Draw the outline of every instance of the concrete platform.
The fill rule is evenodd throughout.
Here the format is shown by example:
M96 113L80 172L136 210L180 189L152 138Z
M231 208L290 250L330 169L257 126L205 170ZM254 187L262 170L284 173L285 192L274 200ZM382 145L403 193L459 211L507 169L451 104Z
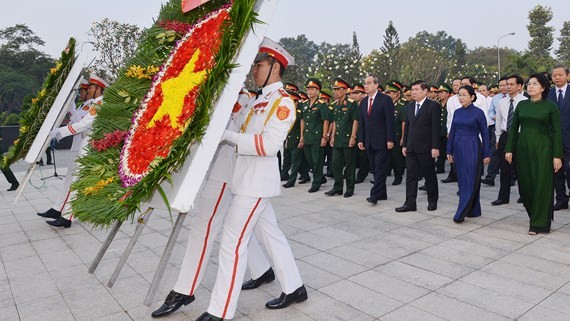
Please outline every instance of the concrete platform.
M405 185L388 186L388 199L373 206L365 201L371 186L368 180L358 185L353 198L329 197L322 194L333 186L331 180L316 194L309 194L307 184L285 190L273 202L282 229L288 237L309 293L309 300L280 311L265 310L264 303L280 294L278 282L267 284L256 290L241 293L236 321L367 320L550 320L570 320L570 210L556 212L551 235L528 236L528 217L521 204L517 204L517 187L513 188L510 204L496 207L489 204L497 197L498 187L483 186L481 192L483 216L456 225L452 220L458 201L456 184L439 184L440 200L436 211L428 212L425 192L419 192L417 212L397 213L393 210L404 202ZM87 269L108 232L77 222L68 229L54 229L35 213L47 210L62 188L62 181L51 178L42 183L41 176L53 175L53 168L45 166L38 170L18 203L12 207L15 193L4 191L10 186L0 178L0 320L58 320L151 320L150 313L160 305L176 280L187 241L189 217L178 241L153 305L150 309L142 304L172 227L169 215L164 211L155 211L113 289L105 286L134 230L134 225L124 224L94 275L88 274ZM196 293L196 301L163 320L195 320L207 307L217 268L217 243L203 283ZM57 151L58 173L64 175L69 156L67 151ZM12 167L19 179L23 176L27 166L23 162Z

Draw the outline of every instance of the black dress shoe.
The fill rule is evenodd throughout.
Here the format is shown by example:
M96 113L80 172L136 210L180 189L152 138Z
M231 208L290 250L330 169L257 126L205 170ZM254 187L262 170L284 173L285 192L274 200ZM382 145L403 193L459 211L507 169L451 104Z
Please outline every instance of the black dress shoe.
M380 201L384 200L387 200L387 195L385 195L378 197L377 200L382 200Z
M56 210L52 208L51 207L48 211L41 213L37 213L38 216L46 218L51 218L56 219L60 217L61 217L61 212Z
M437 203L429 203L427 209L429 211L433 211L437 209Z
M491 201L491 205L497 206L500 205L504 204L508 204L510 202L503 202L502 200L498 199L496 200L492 202Z
M355 180L355 184L358 184L364 182L364 178L358 178Z
M517 199L517 203L521 204L522 202L523 204L523 200L522 197L520 197Z
M378 201L376 198L369 197L365 199L367 200L366 201L372 204L377 204L377 200Z
M318 191L319 189L319 187L311 187L308 191L309 193L313 193Z
M557 211L563 209L568 209L568 203L560 202L556 202L558 203L554 204L553 209L555 211Z
M310 182L310 178L303 178L299 180L299 184L304 184Z
M462 223L464 220L464 218L458 219L454 217L453 220L455 223Z
M333 188L333 189L330 190L324 193L325 195L329 196L342 195L343 193L342 191L338 190L337 190Z
M449 177L440 181L443 183L446 183L457 182L457 179L449 178Z
M485 178L486 179L482 179L481 182L482 183L486 185L493 186L495 186L495 184L494 180L489 179Z
M324 176L323 179L321 183L321 185L326 184L328 181Z
M353 196L354 194L354 192L350 191L348 191L344 193L344 198L348 198Z
M416 211L417 209L414 205L414 207L404 204L404 205L400 207L395 209L396 212L401 212Z
M69 228L71 225L71 220L66 219L63 217L59 217L53 221L46 221L46 223L52 226L56 227L60 227Z
M178 293L173 290L171 290L167 296L162 306L157 309L158 310L153 311L151 315L153 318L160 317L168 315L177 310L183 305L187 305L194 301L196 297Z
M206 312L205 312L197 319L194 321L223 321L224 319L216 317Z
M418 190L423 191L427 191L427 189L425 185L422 186L418 188L420 189Z
M288 182L282 185L284 188L290 188L294 186L294 183Z
M392 183L393 186L400 185L402 182L402 178L395 178L393 182Z
M303 285L292 293L290 294L281 293L280 297L272 300L268 301L265 306L269 309L280 309L288 307L291 303L297 303L305 301L308 297L306 289Z
M46 165L53 165L53 163L51 162L47 162Z
M262 285L262 284L271 282L275 280L275 275L273 269L270 267L267 271L258 278L254 280L255 279L251 279L247 281L245 281L242 285L242 289L245 290L249 290L257 288Z
M9 189L6 190L9 191L13 191L18 189L19 185L19 183L13 183Z

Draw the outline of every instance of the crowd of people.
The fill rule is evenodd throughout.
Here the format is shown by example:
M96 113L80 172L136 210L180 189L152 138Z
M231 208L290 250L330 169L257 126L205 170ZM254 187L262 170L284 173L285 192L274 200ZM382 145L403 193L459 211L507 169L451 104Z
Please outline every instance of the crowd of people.
M498 197L490 205L497 206L510 202L511 187L518 181L520 198L516 201L523 204L530 217L529 234L549 233L554 211L568 208L569 197L566 188L570 183L569 167L570 153L570 100L567 96L568 70L564 65L554 66L551 74L539 73L531 75L526 81L519 75L503 76L494 87L478 83L472 76L454 78L451 86L445 83L435 86L418 79L407 86L395 80L381 84L372 74L364 79L364 84L357 83L350 85L341 78L335 78L330 85L333 90L333 100L323 94L323 86L317 78L309 78L305 84L306 94L294 83L285 83L286 88L296 104L297 119L284 144L283 163L280 170L284 188L293 188L299 175L299 185L312 181L309 193L317 192L330 176L334 179L333 187L325 195L350 197L354 196L354 185L363 182L370 172L373 177L370 193L366 199L371 205L387 199L386 176L393 174L392 186L401 184L406 170L406 194L404 204L394 210L398 212L416 211L418 190L427 191L428 211L436 210L439 196L437 174L445 173L446 160L451 164L448 177L440 181L446 183L458 182L459 207L453 219L458 224L467 218L481 216L480 191L481 184L494 186L496 175L501 176ZM426 183L418 189L418 180Z
M482 184L494 185L495 176L500 175L500 188L494 206L510 203L510 187L518 181L520 198L530 218L529 234L549 233L554 210L568 209L570 180L570 101L568 94L568 68L556 65L550 74L533 74L526 81L518 75L503 76L496 86L485 86L469 76L454 79L452 84L430 85L419 79L407 86L396 80L381 83L374 75L368 75L361 83L351 84L339 77L331 82L332 97L318 78L308 78L303 91L294 83L282 83L281 77L294 58L278 44L266 38L261 45L251 73L260 91L253 95L245 89L240 93L207 178L197 199L186 252L176 284L161 306L151 314L155 317L166 316L195 300L194 293L202 280L216 235L221 231L218 271L207 311L197 321L231 320L235 314L240 291L254 289L277 278L283 291L280 296L266 303L267 309L279 309L307 300L308 295L289 244L278 224L270 199L281 194L281 186L292 189L297 184L309 184L308 193L318 192L330 176L334 181L332 188L323 194L330 196L354 197L355 185L364 182L372 173L372 186L365 200L372 205L388 199L387 176L393 175L392 185L406 184L405 201L395 211L401 213L417 210L418 189L427 192L427 211L437 211L439 195L437 174L445 173L446 161L451 164L449 174L441 183L458 182L459 203L453 221L459 224L467 218L482 216L479 193ZM75 159L69 166L65 184L66 193L48 210L37 215L55 220L46 222L55 227L70 228L72 218L65 209L77 160L84 153L94 119L108 83L95 74L80 89L82 104L70 107L71 123L50 132L54 139L74 135L72 150ZM3 171L15 190L18 184L11 172ZM251 279L243 283L246 268L250 271ZM425 185L418 187L423 178Z

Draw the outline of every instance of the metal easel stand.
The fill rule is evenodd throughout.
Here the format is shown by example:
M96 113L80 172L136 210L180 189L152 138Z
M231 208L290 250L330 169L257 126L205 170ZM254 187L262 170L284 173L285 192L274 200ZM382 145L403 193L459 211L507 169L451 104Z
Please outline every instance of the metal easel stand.
M108 287L112 287L117 278L125 264L127 259L132 251L145 226L146 226L151 215L154 209L155 208L149 207L144 213L143 219L139 219L135 232L130 241L128 245L120 259L110 279L107 284Z
M153 303L155 295L173 251L175 245L187 214L188 213L179 213L176 221L163 253L156 272L154 276L146 296L143 304L148 307Z

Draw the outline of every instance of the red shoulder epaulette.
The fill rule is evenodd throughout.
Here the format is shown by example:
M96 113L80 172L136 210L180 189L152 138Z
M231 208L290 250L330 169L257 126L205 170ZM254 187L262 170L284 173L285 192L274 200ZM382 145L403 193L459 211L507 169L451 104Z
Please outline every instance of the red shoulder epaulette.
M287 93L285 89L281 88L278 90L280 94L284 97L289 97L289 94Z

